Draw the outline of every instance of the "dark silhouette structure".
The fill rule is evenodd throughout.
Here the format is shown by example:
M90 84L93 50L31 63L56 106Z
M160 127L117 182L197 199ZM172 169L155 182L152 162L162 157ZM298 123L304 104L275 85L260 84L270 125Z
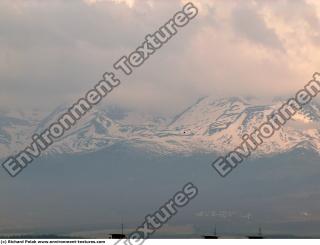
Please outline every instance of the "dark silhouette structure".
M206 239L217 239L220 237L217 236L216 225L214 228L214 235L204 235L203 238Z
M117 233L113 233L108 235L108 239L125 239L127 238L125 234L124 233L124 226L125 225L121 224L121 234Z
M262 230L260 226L259 228L258 235L250 236L247 237L250 239L263 239Z

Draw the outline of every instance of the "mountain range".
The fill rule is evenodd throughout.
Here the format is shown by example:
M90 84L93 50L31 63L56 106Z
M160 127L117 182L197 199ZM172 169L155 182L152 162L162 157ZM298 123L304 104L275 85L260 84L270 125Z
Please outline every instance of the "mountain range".
M209 153L222 154L232 150L240 144L242 135L253 131L257 128L286 101L278 98L267 101L261 99L246 97L234 97L218 99L210 97L203 97L173 118L166 118L143 113L138 113L113 106L107 107L100 106L93 109L70 130L45 152L45 154L73 154L90 153L118 145L125 145L139 150L162 155L178 154L187 155ZM302 148L320 153L320 132L318 127L320 119L320 104L312 102L299 111L293 118L272 137L259 147L254 156L259 157L289 152L297 148ZM25 111L17 110L0 110L0 154L5 157L14 154L23 149L30 143L32 134L40 133L61 116L67 109L67 105L62 105L46 115L38 110Z

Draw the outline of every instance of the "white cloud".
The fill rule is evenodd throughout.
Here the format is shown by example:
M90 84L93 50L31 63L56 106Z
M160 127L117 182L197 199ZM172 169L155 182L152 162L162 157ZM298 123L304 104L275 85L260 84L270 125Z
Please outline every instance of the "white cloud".
M281 0L277 1L236 1L214 0L195 0L194 4L200 8L199 15L164 47L154 55L130 77L123 77L123 86L107 100L139 107L147 105L155 109L178 110L205 94L211 93L220 96L243 94L253 94L257 96L273 96L292 93L301 87L318 68L320 61L320 51L318 47L320 42L319 23L320 6L316 0L300 1ZM143 40L145 35L155 31L179 10L187 0L119 0L43 1L28 0L30 1L0 1L0 78L1 84L0 99L2 104L19 103L23 105L30 103L37 104L39 100L44 99L42 104L57 105L61 100L74 99L98 80L103 72L112 69L112 65L115 60L135 49Z
M118 4L122 3L126 4L129 8L132 8L134 6L135 2L135 0L84 0L85 2L86 3L90 5L96 4L100 2L108 2L106 1L113 2L118 3Z

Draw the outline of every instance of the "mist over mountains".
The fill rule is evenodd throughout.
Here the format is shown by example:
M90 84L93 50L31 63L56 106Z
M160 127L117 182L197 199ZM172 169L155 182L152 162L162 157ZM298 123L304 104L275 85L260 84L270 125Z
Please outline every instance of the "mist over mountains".
M115 107L99 107L95 108L45 152L48 154L74 154L94 152L116 145L126 144L133 148L158 155L179 154L188 155L206 153L222 154L232 150L240 144L242 135L251 133L270 117L273 112L280 108L284 100L276 99L267 102L254 98L235 97L220 99L212 97L203 97L173 118L166 118L143 113L138 113ZM320 105L313 101L296 114L291 121L282 128L270 139L258 148L254 156L273 155L290 151L297 148L303 148L320 152L319 122L320 118ZM0 152L2 156L8 156L24 148L29 142L33 133L40 133L66 111L67 105L57 107L52 113L41 114L37 109L30 112L16 111L0 111Z

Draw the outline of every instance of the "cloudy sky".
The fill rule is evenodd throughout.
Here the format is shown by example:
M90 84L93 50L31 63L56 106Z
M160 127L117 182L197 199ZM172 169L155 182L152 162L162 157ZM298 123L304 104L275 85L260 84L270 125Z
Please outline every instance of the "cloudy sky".
M220 97L235 95L275 96L292 94L303 86L310 79L313 72L319 71L320 57L320 23L320 2L316 0L280 0L276 1L258 0L194 0L193 2L199 9L199 15L164 47L153 56L130 77L121 76L122 84L105 102L149 110L172 113L179 111L203 95L213 95ZM0 103L4 106L14 105L21 108L28 107L43 107L54 108L64 101L73 102L94 85L105 71L113 71L112 65L116 60L132 51L142 43L146 35L153 33L179 10L186 1L182 0L29 0L1 0L0 5Z

